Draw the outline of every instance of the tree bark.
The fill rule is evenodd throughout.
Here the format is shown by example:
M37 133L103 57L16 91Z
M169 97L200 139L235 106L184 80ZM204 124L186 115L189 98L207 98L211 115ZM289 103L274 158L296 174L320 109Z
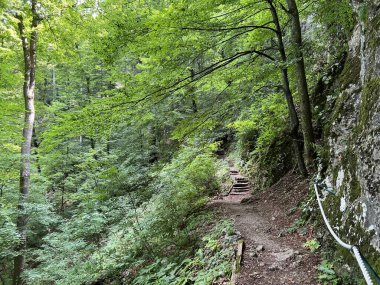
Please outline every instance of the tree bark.
M42 171L40 162L38 150L40 143L38 140L38 138L36 133L36 129L34 126L33 130L32 139L32 145L34 149L34 154L36 157L36 164L38 173L41 174Z
M314 167L313 156L313 150L314 136L312 122L312 116L311 107L308 90L305 67L302 49L302 34L298 10L297 5L295 0L287 0L288 12L291 22L292 35L293 39L296 62L297 83L299 96L300 100L301 116L301 121L303 133L304 141L304 153L306 162L309 167Z
M305 177L308 175L307 171L303 157L302 150L302 145L300 144L300 140L298 132L299 130L299 119L297 114L290 87L288 74L288 70L285 66L287 59L287 57L283 41L282 32L278 17L277 11L274 5L272 0L267 0L270 6L270 10L272 15L273 21L276 27L277 42L279 51L281 56L281 60L285 65L281 68L282 80L282 87L285 99L286 99L289 115L289 119L290 129L289 133L292 140L293 151L296 157L299 172Z
M54 101L57 98L58 94L56 79L55 67L53 64L51 73L52 79L52 95Z
M198 112L198 108L195 98L196 97L192 94L191 94L192 98L192 109L193 113L197 113ZM190 70L191 74L191 81L193 81L195 76L195 73L193 69ZM190 88L189 93L190 93L194 90L190 90L193 88Z
M20 187L20 195L18 208L19 212L17 220L17 227L20 239L20 242L17 248L18 255L14 259L13 285L19 285L23 284L21 275L25 267L25 252L27 245L27 227L28 215L26 211L26 205L30 190L31 153L32 147L32 143L33 127L35 119L34 94L35 84L35 76L37 45L37 33L36 29L38 25L38 19L36 10L37 0L32 0L31 5L31 10L33 17L31 25L32 30L30 36L30 43L28 43L28 39L25 33L25 28L23 18L21 15L17 15L18 21L19 19L18 27L22 44L24 60L24 78L23 93L25 109L24 116L23 139L21 147Z

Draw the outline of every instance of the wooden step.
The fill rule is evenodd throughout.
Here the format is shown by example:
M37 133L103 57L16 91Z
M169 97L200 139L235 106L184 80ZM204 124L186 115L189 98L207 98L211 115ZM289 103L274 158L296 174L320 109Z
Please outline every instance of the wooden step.
M233 187L249 187L249 183L247 182L238 182L234 183Z
M250 190L249 189L245 189L243 190L234 190L230 192L232 193L250 193Z
M233 189L250 189L250 186L249 185L243 186L235 186L234 184Z
M245 182L249 180L245 177L236 177L235 180L237 180L239 182Z
M249 181L243 180L235 180L234 185L236 184L240 184L249 185Z
M237 188L232 188L232 191L235 192L247 192L252 189L249 188L239 188L235 189Z
M241 193L242 192L250 192L250 189L233 189L231 192Z
M232 195L245 195L250 192L247 191L243 192L235 192L233 191L229 194Z

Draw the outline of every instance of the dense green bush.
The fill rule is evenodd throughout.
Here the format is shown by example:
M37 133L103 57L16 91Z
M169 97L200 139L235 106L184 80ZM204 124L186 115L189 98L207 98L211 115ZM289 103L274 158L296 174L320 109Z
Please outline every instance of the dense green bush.
M293 165L291 142L287 133L288 119L285 101L282 94L278 93L272 93L257 100L251 107L249 113L231 125L237 132L237 144L235 157L239 157L243 160L240 163L244 172L249 175L256 188L261 190L273 184L287 172Z
M219 179L217 175L217 160L210 154L214 147L197 148L193 147L182 147L171 162L162 165L159 170L151 169L152 182L148 187L150 197L143 201L137 192L129 192L121 196L98 200L81 200L71 217L62 219L56 231L45 236L43 246L32 253L37 262L37 266L26 273L30 284L45 284L49 282L56 284L85 284L117 275L121 283L123 279L132 281L137 273L135 284L158 284L146 280L169 280L172 269L176 268L176 275L193 277L197 262L204 262L205 271L199 270L199 280L213 280L229 271L225 263L230 253L216 251L206 259L204 252L215 246L219 246L215 235L221 235L225 227L219 227L215 233L201 240L202 234L197 230L207 219L207 212L204 207L210 195L219 189ZM143 278L147 283L139 283ZM197 250L198 244L202 248Z
M203 237L199 247L194 256L186 258L180 262L173 262L166 258L157 260L148 266L140 270L137 277L133 280L132 284L136 285L145 284L155 284L159 285L164 284L172 285L189 283L198 285L207 284L212 284L217 280L228 280L232 269L231 265L233 256L233 241L229 238L233 233L232 223L227 221L217 223L209 233Z

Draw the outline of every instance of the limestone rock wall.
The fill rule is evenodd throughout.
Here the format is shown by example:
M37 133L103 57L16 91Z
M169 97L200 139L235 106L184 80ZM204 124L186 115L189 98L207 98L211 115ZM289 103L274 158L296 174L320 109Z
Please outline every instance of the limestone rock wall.
M337 93L333 109L325 127L325 139L329 148L329 162L325 182L337 191L337 196L328 196L324 203L331 220L345 240L353 244L359 244L374 263L377 269L380 270L380 0L372 0L362 1L354 0L352 4L356 14L358 22L353 32L352 38L349 44L349 53L342 73L336 85Z

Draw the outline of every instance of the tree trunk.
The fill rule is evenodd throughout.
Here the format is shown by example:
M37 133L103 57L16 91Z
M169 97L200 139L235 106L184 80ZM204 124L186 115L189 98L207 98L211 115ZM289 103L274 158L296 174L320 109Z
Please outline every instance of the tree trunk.
M34 149L34 154L36 157L36 164L38 173L41 174L42 171L40 162L38 150L40 143L37 136L35 127L33 128L32 141L32 145Z
M52 69L51 73L52 71L51 77L52 75L52 94L53 100L57 100L56 99L58 95L58 91L57 89L56 78L55 67L53 64Z
M303 157L302 150L302 145L298 142L300 141L298 132L299 130L299 121L295 106L290 88L288 74L288 70L285 66L287 59L286 53L283 41L281 27L279 21L277 12L271 0L268 0L274 24L275 24L277 33L278 48L280 53L282 62L284 63L284 67L281 68L282 80L282 86L285 98L287 103L289 115L290 131L289 133L292 140L292 144L294 153L296 157L299 172L306 177L307 175L307 171Z
M193 113L197 113L198 112L198 108L195 98L196 97L192 94L191 94L192 98L192 109ZM193 69L190 70L191 74L191 81L194 81L195 73ZM192 93L193 92L192 88L190 88L189 91L189 93Z
M23 49L24 61L24 80L23 93L25 108L23 134L23 142L21 148L20 186L20 195L18 208L19 212L17 220L17 227L20 239L20 242L17 248L18 254L14 259L13 285L18 285L23 284L21 276L25 266L25 252L27 245L27 224L28 216L26 210L26 204L28 199L30 188L31 155L32 145L33 126L35 119L34 96L35 82L36 55L37 45L37 33L36 28L38 25L38 19L36 10L37 0L32 0L31 5L31 9L33 17L31 26L32 30L30 36L30 44L28 41L25 30L23 19L22 15L16 15L19 21L18 26Z
M302 34L298 10L297 5L295 0L287 0L288 10L292 26L292 32L296 61L297 84L301 107L301 122L303 131L304 143L304 149L305 159L308 166L312 167L314 166L313 157L313 148L314 138L312 122L312 117L311 106L308 91L308 87L306 77L305 67L302 49Z

